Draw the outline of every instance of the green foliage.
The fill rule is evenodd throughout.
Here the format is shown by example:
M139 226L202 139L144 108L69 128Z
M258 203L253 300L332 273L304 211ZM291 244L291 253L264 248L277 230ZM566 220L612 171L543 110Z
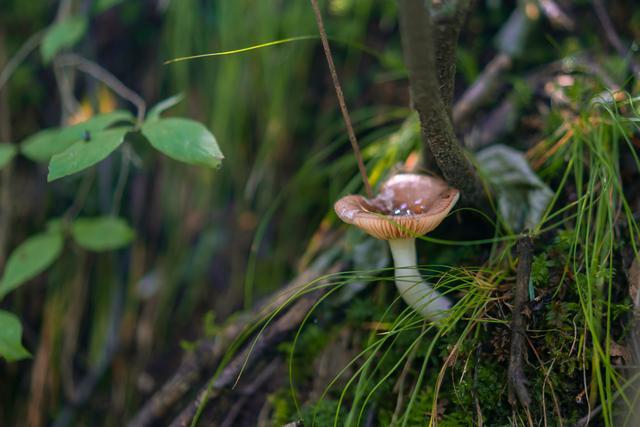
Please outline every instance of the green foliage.
M271 420L272 425L277 426L281 426L290 423L296 419L296 409L291 400L289 393L285 390L280 390L267 398L272 407L273 414Z
M198 343L197 341L180 340L179 344L181 349L187 353L191 353L195 351L197 349Z
M191 120L178 118L170 118L146 122L142 128L142 133L149 141L153 147L174 159L187 163L211 167L218 167L223 157L215 138L206 127L199 123Z
M11 362L30 357L30 353L23 347L21 342L22 334L22 327L18 318L13 314L3 310L0 310L0 356Z
M72 126L61 128L52 128L41 131L31 136L21 143L21 153L31 160L38 162L44 162L49 161L51 157L64 151L76 142L82 141L100 131L120 122L131 122L133 118L129 111L118 110L111 112L97 115L86 121Z
M546 286L549 279L549 268L554 264L548 259L547 252L534 256L534 258L531 267L531 282L537 286Z
M6 166L13 158L16 154L17 150L13 144L5 143L0 143L0 170Z
M103 160L119 147L124 141L126 133L130 130L127 128L115 128L91 134L89 141L78 141L62 152L52 157L49 166L49 173L47 178L49 182L79 172L92 166Z
M379 309L376 305L371 303L370 299L366 298L357 298L350 303L347 308L347 319L355 325L360 325L365 322L370 321L375 318L375 314L380 314Z
M345 425L345 417L344 408L339 406L338 402L336 400L328 399L324 399L316 404L305 405L302 409L302 419L305 426L331 426L336 425L341 426ZM336 418L336 412L338 412L338 416Z
M331 330L319 326L314 324L308 324L302 331L296 343L295 352L292 353L294 343L290 341L282 342L277 349L286 355L293 358L292 364L295 372L302 379L313 375L313 366L308 362L319 354L326 345L331 336Z
M52 232L48 232L30 237L13 251L7 261L4 273L0 283L0 299L12 290L25 283L45 270L58 258L63 246L63 238L60 233Z
M205 313L203 320L203 324L204 336L208 338L211 338L217 335L221 330L221 326L216 323L216 313L212 310L210 310Z
M519 232L525 229L533 229L539 222L542 217L553 194L549 188L532 170L524 154L510 147L498 144L494 144L477 153L476 158L481 173L492 185L497 198L497 202L501 218L512 231Z
M47 31L42 41L40 48L41 54L44 62L48 64L60 50L74 46L85 34L88 26L88 22L86 16L77 15L64 20L51 26Z
M74 239L78 245L88 250L100 252L118 249L127 245L135 238L135 232L129 226L124 219L108 216L103 217L85 218L80 218L74 221L71 227L71 232Z

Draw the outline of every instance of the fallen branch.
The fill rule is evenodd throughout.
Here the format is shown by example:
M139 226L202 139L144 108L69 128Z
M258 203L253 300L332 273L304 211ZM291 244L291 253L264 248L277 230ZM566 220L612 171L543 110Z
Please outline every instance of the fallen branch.
M247 326L257 322L264 317L264 315L285 304L288 299L308 283L316 279L328 270L327 264L332 260L321 257L305 271L293 280L281 291L266 303L256 308L252 314L242 317L226 326L217 336L212 339L203 340L194 351L186 355L175 374L148 400L127 425L131 427L145 427L164 415L195 386L205 373L212 370L222 357L229 346L242 332Z
M185 427L189 425L201 406L205 405L212 399L216 398L222 389L233 385L241 372L258 358L268 349L281 342L298 327L323 292L321 289L301 298L282 316L268 326L264 333L249 345L230 362L213 382L206 385L199 391L195 400L188 404L172 422L169 427Z
M280 358L272 361L263 369L260 372L251 383L240 391L240 395L223 421L220 425L222 427L233 427L236 419L239 415L241 410L250 398L254 396L274 374L281 363Z
M509 401L512 406L516 405L515 395L524 409L528 409L531 403L531 399L527 390L527 380L524 373L523 366L523 360L526 349L525 345L526 331L525 319L523 315L522 311L527 300L533 253L533 243L530 235L525 235L520 238L517 244L518 263L514 293L514 302L512 316L512 332L511 347L508 371L509 391Z
M640 65L633 57L633 52L625 46L617 33L611 20L607 13L604 3L600 0L594 0L593 5L597 16L605 32L606 37L608 41L614 48L620 56L628 60L628 66L635 75L636 79L640 79Z
M486 66L483 71L473 84L466 90L462 96L456 103L453 110L453 121L457 126L467 120L471 115L474 112L491 97L495 95L495 90L503 83L500 78L507 70L511 68L512 60L511 56L505 53L498 53Z

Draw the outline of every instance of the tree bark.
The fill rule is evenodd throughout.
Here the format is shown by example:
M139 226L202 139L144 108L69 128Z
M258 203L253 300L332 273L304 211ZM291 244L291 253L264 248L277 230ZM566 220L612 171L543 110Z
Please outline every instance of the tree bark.
M413 104L419 115L425 152L431 152L443 176L449 184L461 190L463 198L472 203L479 203L483 198L480 182L475 171L457 141L450 118L450 109L444 102L441 90L445 92L447 99L452 97L452 81L450 74L456 70L451 65L447 66L440 72L441 78L451 82L451 86L441 87L438 77L438 70L434 45L434 32L431 18L423 0L398 0L403 51L408 71ZM446 50L451 56L455 54L456 37L450 40L451 44L440 48L442 56ZM455 61L452 57L447 61Z
M442 100L446 107L450 118L454 95L454 89L456 66L456 51L460 30L467 14L470 4L470 0L459 0L451 2L442 2L439 7L435 10L434 22L435 44L435 57L437 66L438 80Z

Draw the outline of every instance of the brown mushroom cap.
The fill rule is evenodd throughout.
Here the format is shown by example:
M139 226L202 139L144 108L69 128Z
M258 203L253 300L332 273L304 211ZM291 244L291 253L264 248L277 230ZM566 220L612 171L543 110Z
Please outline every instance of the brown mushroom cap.
M349 195L342 198L335 203L334 208L337 214L344 222L355 225L374 237L384 240L405 239L425 234L436 228L447 215L459 198L459 190L448 186L442 179L429 176L413 174L397 174L384 183L378 195L371 200L359 195Z

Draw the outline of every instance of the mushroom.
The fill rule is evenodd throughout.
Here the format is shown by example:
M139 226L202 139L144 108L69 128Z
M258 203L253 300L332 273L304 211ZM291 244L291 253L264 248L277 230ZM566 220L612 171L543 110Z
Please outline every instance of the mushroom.
M356 226L376 238L388 241L394 262L396 286L406 303L429 320L438 321L446 316L446 312L451 306L451 301L437 291L427 282L422 279L416 265L415 237L426 234L436 228L448 214L459 198L459 190L448 186L442 179L429 176L413 174L397 174L384 183L378 195L371 200L359 195L347 195L336 202L334 208L338 216L345 222Z

